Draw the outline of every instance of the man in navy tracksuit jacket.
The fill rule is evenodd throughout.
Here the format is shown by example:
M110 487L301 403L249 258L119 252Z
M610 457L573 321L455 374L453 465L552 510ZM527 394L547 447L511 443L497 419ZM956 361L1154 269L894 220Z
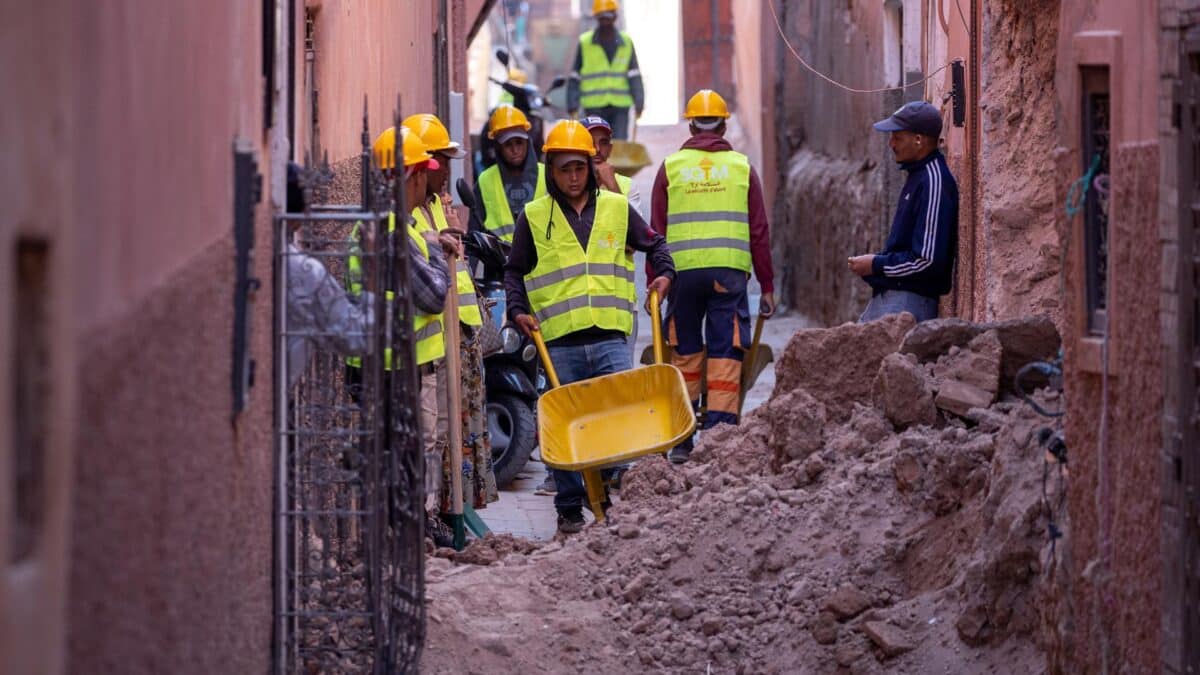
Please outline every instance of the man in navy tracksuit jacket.
M873 296L859 322L871 321L886 315L909 311L919 322L936 318L938 313L938 297L951 291L957 249L959 196L956 182L937 146L943 124L940 111L932 105L923 101L906 104L888 118L874 125L875 129L891 133L889 144L901 169L908 172L884 251L876 255L862 255L849 258L847 266L873 288Z

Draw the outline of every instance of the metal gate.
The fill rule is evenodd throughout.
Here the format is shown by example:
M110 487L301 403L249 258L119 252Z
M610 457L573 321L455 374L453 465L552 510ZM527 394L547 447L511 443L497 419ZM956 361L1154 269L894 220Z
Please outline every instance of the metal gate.
M401 185L390 188L372 162L364 112L359 204L326 204L334 176L327 163L303 168L298 175L306 207L278 215L275 222L276 509L274 667L276 673L416 673L424 634L424 466L418 424L419 399L412 327L413 308L408 290L408 239L402 226L397 237L387 233L392 209L407 214ZM352 254L357 260L356 278L362 292L344 292ZM331 300L354 299L353 310L339 304L340 313L327 312ZM384 354L390 353L397 368L386 371ZM356 353L358 362L352 367L346 359ZM386 293L395 292L395 301L385 303Z
M1178 268L1179 307L1177 339L1178 409L1174 411L1178 427L1176 442L1176 478L1182 480L1182 560L1184 589L1183 598L1182 654L1186 672L1200 672L1200 600L1200 432L1200 393L1196 390L1200 381L1200 25L1186 29L1181 44L1179 115L1179 233Z

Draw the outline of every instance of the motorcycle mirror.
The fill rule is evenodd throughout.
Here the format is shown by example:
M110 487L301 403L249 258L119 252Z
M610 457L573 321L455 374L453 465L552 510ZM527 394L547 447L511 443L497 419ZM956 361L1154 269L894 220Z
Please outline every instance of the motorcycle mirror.
M547 90L547 92L563 87L566 83L566 78L561 75L554 77L550 86Z
M497 47L495 50L495 57L500 63L506 67L508 67L510 62L510 56L508 50L503 47Z
M473 191L465 178L459 177L455 184L457 194L461 203L468 208L473 210L475 207Z

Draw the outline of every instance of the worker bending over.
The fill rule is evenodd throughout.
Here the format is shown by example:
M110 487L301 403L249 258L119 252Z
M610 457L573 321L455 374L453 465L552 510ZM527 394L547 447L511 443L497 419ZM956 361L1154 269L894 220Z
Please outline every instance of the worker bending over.
M524 113L509 104L496 107L490 118L488 136L496 141L498 162L479 175L475 188L475 208L472 213L470 228L490 232L506 242L512 243L515 215L531 200L544 195L544 167L530 150L530 123Z
M703 430L719 424L738 424L743 353L751 344L747 284L752 266L761 288L760 315L768 319L775 311L768 223L760 180L745 155L735 152L724 138L729 113L723 97L710 90L701 90L688 101L685 116L690 122L691 138L659 168L652 192L652 228L665 235L673 255L677 277L668 303L667 334L674 351L672 362L682 371L693 405L699 409L702 386L707 393ZM689 439L672 450L669 458L676 463L687 462L694 440Z
M467 261L459 248L456 252L457 257L455 277L458 300L458 316L461 326L459 347L462 367L462 385L454 394L461 394L463 416L461 421L464 463L464 503L476 509L485 508L488 502L499 498L491 463L491 447L486 428L482 352L479 342L482 314ZM447 129L434 114L417 114L404 119L403 125L421 139L438 164L427 171L427 185L424 197L413 210L414 227L418 232L465 233L451 205L447 190L450 173L449 161L463 159L467 155L458 143L451 141ZM443 457L443 464L438 470L442 487L439 512L448 513L452 502L449 457ZM438 367L437 373L439 412L439 427L446 427L447 408L444 404L450 394L445 367Z
M639 119L644 109L644 97L643 84L633 43L629 35L616 29L617 14L619 7L617 0L593 0L593 15L598 27L581 35L567 89L567 106L569 114L576 115L582 106L585 115L599 115L611 124L613 136L623 140L628 138L629 124L629 108L633 106Z
M551 168L546 195L529 203L517 220L512 250L504 270L509 317L527 334L540 329L562 385L632 368L632 358L625 338L631 331L635 308L632 301L633 269L625 253L626 246L646 252L655 275L648 288L665 296L675 273L665 239L652 231L622 195L600 189L590 160L595 151L589 132L577 121L561 121L549 132L544 149ZM579 472L553 471L558 490L555 499L559 531L568 534L580 531L585 523L582 512L586 491Z

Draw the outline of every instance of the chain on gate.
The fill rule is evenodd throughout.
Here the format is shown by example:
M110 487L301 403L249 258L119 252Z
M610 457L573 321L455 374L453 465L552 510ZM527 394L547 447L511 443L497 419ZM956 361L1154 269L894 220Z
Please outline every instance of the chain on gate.
M301 168L291 189L288 210L275 219L276 375L276 507L274 667L276 673L407 673L417 671L424 635L424 466L418 425L419 383L416 372L406 233L387 236L392 204L405 204L402 185L391 187L373 164L364 109L358 205L330 204L328 195L340 184L326 161Z

